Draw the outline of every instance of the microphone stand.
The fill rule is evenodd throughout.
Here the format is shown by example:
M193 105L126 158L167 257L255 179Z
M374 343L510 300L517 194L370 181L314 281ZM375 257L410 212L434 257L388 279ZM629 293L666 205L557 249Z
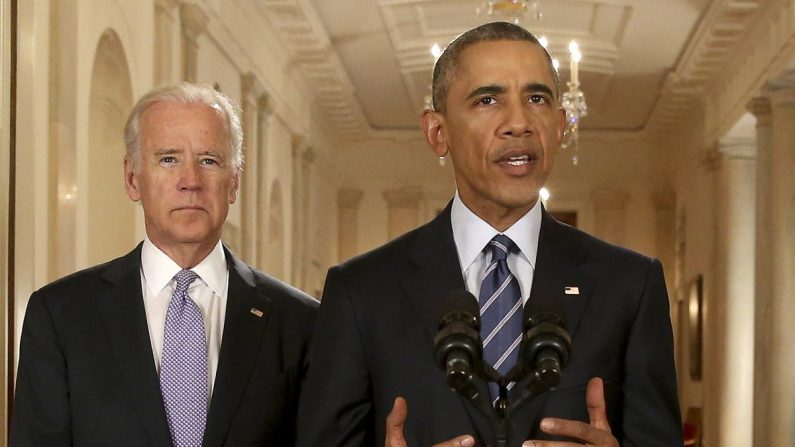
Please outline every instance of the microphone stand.
M539 368L531 369L518 364L505 376L500 375L493 367L485 362L481 363L480 368L476 368L481 378L488 382L497 382L499 390L499 394L493 406L489 398L481 393L474 384L472 374L464 378L459 376L455 386L449 383L454 390L469 401L478 412L488 420L496 435L496 447L510 447L509 442L512 438L510 419L517 409L530 400L551 389L559 383L560 370L549 365L543 365ZM527 387L523 389L518 399L511 404L508 399L508 385L512 382L518 383L529 375L530 379Z

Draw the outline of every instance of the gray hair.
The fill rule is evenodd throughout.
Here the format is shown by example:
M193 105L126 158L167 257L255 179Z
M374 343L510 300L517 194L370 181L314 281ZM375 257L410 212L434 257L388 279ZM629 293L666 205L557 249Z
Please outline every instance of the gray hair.
M520 26L505 22L491 22L469 30L459 36L448 45L437 61L434 67L432 82L432 103L434 110L443 113L445 112L447 96L460 55L468 47L480 42L506 40L513 41L525 41L533 43L543 49L551 73L555 83L555 94L556 98L560 91L560 84L558 72L554 67L550 55L533 34Z
M147 109L158 102L176 102L186 104L204 104L214 109L222 119L224 127L229 138L230 146L231 163L234 170L238 171L242 170L244 160L243 151L243 134L239 109L230 98L208 85L182 82L154 89L141 98L134 106L125 125L124 136L126 151L126 158L130 159L135 167L140 156L140 118Z

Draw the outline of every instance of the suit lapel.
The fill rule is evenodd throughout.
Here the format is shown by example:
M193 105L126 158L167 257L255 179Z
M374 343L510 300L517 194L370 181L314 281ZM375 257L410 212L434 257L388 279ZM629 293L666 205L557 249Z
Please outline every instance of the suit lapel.
M524 309L524 316L528 317L535 313L544 311L557 313L564 317L568 333L574 336L593 288L594 280L579 268L587 255L573 243L571 230L554 220L544 209L543 213L536 267L530 299Z
M171 446L171 440L159 386L159 381L155 367L143 301L140 277L140 262L141 244L126 256L109 264L103 276L111 285L106 294L97 296L97 304L105 329L113 357L120 370L122 378L128 389L131 401L153 446Z
M221 446L238 405L244 394L258 356L265 327L269 319L271 303L259 286L251 269L225 250L229 272L229 278L226 313L218 367L209 412L204 442L204 446ZM255 314L252 309L259 311L260 315Z
M592 292L595 280L580 268L587 255L573 241L573 230L554 220L547 212L543 210L536 265L530 298L524 308L524 319L538 312L553 312L562 316L565 322L567 332L574 338L582 316ZM517 410L513 419L517 433L526 434L535 429L540 421L533 418L538 416L549 393L545 393ZM516 390L527 384L517 384Z
M439 320L448 309L443 308L444 302L443 297L452 290L462 290L466 289L453 236L450 216L451 204L448 204L444 211L424 228L409 248L408 255L414 269L403 276L402 285L406 295L423 327L428 337L428 343L432 344L438 329ZM463 397L458 396L464 409L480 434L491 434L492 431L486 419ZM488 388L483 380L476 378L475 383L482 394L488 396Z

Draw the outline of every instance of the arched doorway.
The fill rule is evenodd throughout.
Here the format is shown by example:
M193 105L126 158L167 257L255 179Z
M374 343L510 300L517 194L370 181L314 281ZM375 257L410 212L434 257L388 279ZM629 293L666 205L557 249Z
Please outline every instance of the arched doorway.
M123 129L127 115L132 106L132 90L130 76L124 50L116 33L108 28L102 35L97 46L92 72L90 98L88 141L88 182L89 188L86 192L88 209L87 238L87 264L91 265L108 260L127 252L135 241L135 210L124 189L122 161L124 156Z

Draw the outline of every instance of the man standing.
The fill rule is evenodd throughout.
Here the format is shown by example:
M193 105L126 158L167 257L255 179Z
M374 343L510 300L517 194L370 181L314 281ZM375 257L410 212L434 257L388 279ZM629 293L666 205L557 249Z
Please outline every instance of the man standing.
M306 356L316 312L316 300L249 267L229 252L219 240L229 207L236 199L242 162L242 134L239 116L229 98L206 86L179 84L152 91L136 104L125 127L124 181L129 198L143 205L147 238L126 256L74 274L41 288L30 297L23 327L13 420L10 433L10 446L283 446L293 444L298 393L307 367Z
M479 299L485 359L501 372L515 365L523 318L542 310L555 310L564 317L572 340L571 356L558 387L533 399L514 414L511 421L516 440L512 443L540 446L573 445L553 440L565 439L581 444L605 446L674 446L682 444L667 298L660 262L605 243L554 220L539 203L539 191L551 171L562 140L565 113L560 106L557 74L546 51L528 31L508 23L490 23L466 32L451 43L435 65L433 81L433 111L424 111L421 130L437 156L451 155L458 193L435 220L380 248L329 270L318 320L310 367L299 411L299 446L419 446L444 442L446 446L494 445L495 436L485 418L446 386L444 373L436 366L433 344L443 300L448 291L465 288ZM488 388L477 378L481 391Z

